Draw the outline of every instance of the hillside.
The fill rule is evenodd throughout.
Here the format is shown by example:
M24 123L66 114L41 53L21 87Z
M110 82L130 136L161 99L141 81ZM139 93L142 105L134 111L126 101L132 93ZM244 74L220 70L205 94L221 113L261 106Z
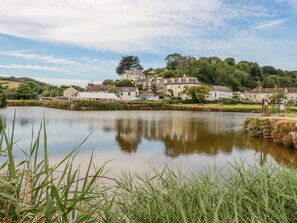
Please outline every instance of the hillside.
M36 85L41 87L49 85L43 82L38 81L31 78L23 77L13 77L15 76L6 77L0 76L0 86L1 84L3 88L10 89L16 89L19 84L27 82L34 82Z

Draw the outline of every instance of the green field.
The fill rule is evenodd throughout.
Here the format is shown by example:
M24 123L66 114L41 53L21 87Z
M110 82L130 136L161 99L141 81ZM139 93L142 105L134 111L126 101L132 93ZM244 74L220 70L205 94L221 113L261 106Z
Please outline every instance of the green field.
M0 85L4 86L2 87L7 87L9 89L16 89L20 83L21 82L10 81L0 80Z

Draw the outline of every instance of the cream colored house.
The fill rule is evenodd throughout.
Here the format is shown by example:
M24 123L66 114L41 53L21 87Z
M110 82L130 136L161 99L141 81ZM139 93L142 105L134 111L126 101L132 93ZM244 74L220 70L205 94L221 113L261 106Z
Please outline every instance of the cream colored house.
M75 97L75 96L78 92L78 90L77 90L73 87L72 86L70 87L65 90L64 89L63 96L65 98L71 98Z
M228 87L224 86L212 86L212 87L208 95L207 100L212 101L219 100L225 98L231 98L233 97L233 93Z
M124 72L126 73L120 74L120 79L123 80L127 79L133 81L139 80L140 79L144 79L145 77L145 76L141 71L137 71L129 70L128 71Z
M132 100L136 100L139 93L139 92L138 88L132 87L118 87L116 88L117 92L117 96L123 100L129 101Z
M193 77L189 77L183 76L185 77L169 78L164 79L165 89L165 94L169 95L173 97L179 97L183 99L186 99L190 97L185 93L187 88L189 87L196 86L200 86L199 82L198 82L197 78Z

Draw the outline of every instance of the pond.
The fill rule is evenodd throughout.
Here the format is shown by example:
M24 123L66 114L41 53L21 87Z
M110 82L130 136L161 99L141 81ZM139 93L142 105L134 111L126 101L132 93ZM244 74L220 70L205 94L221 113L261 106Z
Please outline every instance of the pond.
M264 140L248 137L243 130L244 120L252 114L241 113L200 112L180 111L70 111L36 107L8 107L0 111L0 117L6 121L6 131L11 131L14 113L16 113L15 138L19 147L27 151L30 146L32 135L36 136L42 122L45 118L49 154L51 163L55 163L69 153L87 137L90 136L81 147L78 155L75 164L84 167L88 165L91 154L94 152L94 163L99 166L107 162L106 166L111 174L118 174L124 171L137 171L143 172L152 167L162 168L166 165L173 167L181 167L184 172L212 169L222 169L228 162L241 161L252 163L258 160L262 163L269 161L279 164L283 163L297 166L297 152L283 147L268 140ZM16 149L14 153L17 159L24 157L23 153Z

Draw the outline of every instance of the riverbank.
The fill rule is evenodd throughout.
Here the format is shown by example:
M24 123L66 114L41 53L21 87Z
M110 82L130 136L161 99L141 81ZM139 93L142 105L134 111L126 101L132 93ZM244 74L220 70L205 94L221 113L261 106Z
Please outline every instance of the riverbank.
M40 101L36 100L8 100L8 106L39 106L43 107L63 109L70 110L130 110L171 110L194 111L198 111L231 112L238 112L261 113L261 105L245 105L241 104L235 105L204 104L170 104L167 102L140 101L122 102L115 102L93 101L80 101L58 100L44 100Z
M287 147L297 149L297 118L283 117L250 117L246 119L246 120L244 125L245 129L249 136L261 138L270 139L277 143L279 143Z

